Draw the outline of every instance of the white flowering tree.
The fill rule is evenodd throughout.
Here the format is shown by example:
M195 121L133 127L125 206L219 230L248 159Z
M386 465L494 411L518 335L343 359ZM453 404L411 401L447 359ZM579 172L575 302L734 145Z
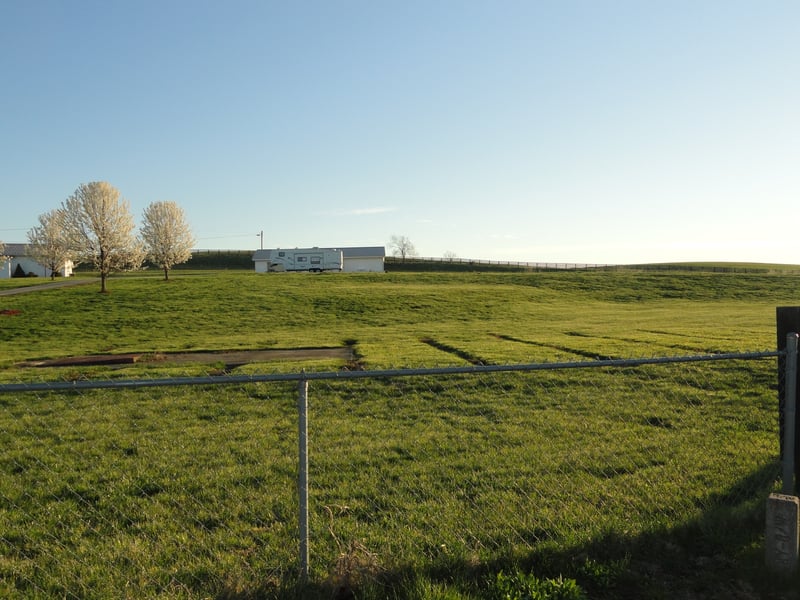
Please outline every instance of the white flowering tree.
M73 260L73 254L70 250L69 242L66 235L65 224L65 215L63 209L55 209L38 216L39 225L32 228L28 233L29 251L32 257L50 271L51 280L55 278L56 273L64 267L68 261Z
M111 272L133 270L140 267L145 255L144 247L135 234L136 225L130 211L128 202L120 197L120 192L107 182L92 182L81 185L62 205L64 216L65 236L70 249L78 261L91 262L99 273L101 280L101 292L107 292L106 281Z
M195 243L195 239L186 221L183 211L179 205L172 201L162 201L151 203L145 210L143 216L143 224L141 230L141 237L145 245L148 259L163 269L166 281L169 276L169 271L173 266L188 261L191 257L191 251Z

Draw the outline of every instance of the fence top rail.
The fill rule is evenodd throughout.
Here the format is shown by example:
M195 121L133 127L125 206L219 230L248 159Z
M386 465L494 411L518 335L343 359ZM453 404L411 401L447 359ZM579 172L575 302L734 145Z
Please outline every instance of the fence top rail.
M753 360L786 356L785 350L726 353L685 356L628 359L606 359L587 361L493 365L476 365L426 368L405 368L374 370L278 373L254 375L231 375L112 380L86 380L0 384L0 393L106 389L120 389L196 385L220 385L271 382L290 382L321 380L369 378L391 378L419 376L541 371L573 369L608 368L624 368L650 365L737 360Z

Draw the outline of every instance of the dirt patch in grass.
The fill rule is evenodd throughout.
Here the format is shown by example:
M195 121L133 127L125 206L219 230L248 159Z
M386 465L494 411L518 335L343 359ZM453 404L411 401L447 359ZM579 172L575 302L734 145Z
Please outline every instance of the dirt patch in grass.
M276 361L327 359L340 359L346 361L355 360L355 351L353 345L344 347L320 348L276 349L221 351L173 353L136 353L91 355L67 357L49 360L34 360L17 364L21 367L46 367L145 364L211 364L224 363L228 368L252 363Z

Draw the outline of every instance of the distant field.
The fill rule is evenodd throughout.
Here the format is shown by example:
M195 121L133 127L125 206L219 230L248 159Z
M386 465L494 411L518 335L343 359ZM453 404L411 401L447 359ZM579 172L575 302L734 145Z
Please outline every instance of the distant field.
M589 355L622 357L774 348L774 307L798 303L800 275L775 273L697 273L624 270L516 273L267 274L228 271L176 273L172 281L163 283L156 272L111 279L109 295L98 294L96 285L0 298L0 308L17 310L16 316L1 317L0 369L16 362L81 354L287 348L355 345L363 363L373 367L460 364L471 358L490 363L572 359ZM445 348L462 349L461 357Z
M540 262L496 261L462 258L447 259L441 258L409 258L404 260L394 256L386 256L385 261L385 269L390 272L524 272L554 270L572 270L586 268L616 270L678 270L726 272L773 273L800 273L800 265L764 263L699 262L611 265L592 265L557 262ZM215 270L253 271L252 250L196 250L188 262L175 267L176 271ZM91 265L84 264L77 267L78 272L86 273L91 271Z
M330 599L347 572L365 598L492 598L491 577L518 569L574 577L597 598L666 598L712 590L729 594L750 588L752 599L773 584L760 576L764 496L773 487L776 470L775 364L770 360L691 367L576 371L523 375L322 382L311 385L312 571L315 584L304 597ZM233 271L179 272L167 283L155 272L111 278L108 294L98 294L99 284L0 298L0 378L3 382L219 374L226 364L152 364L21 368L16 363L79 355L349 347L356 358L254 363L233 367L232 373L564 361L684 355L775 349L775 306L799 304L800 275L792 274L623 270L514 273L259 274ZM296 563L296 389L292 383L0 395L0 594L9 597L108 597L125 588L130 597L201 598L290 598Z

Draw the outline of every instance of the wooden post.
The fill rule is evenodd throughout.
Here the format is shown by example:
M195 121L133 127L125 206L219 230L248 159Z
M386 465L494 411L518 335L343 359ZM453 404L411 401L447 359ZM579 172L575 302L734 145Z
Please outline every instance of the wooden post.
M785 351L787 346L787 334L792 333L800 333L800 307L778 307L776 311L777 325L777 347L779 351ZM785 357L779 357L778 364L779 407L780 429L780 439L781 459L783 459L784 439L785 433L784 429L786 400L785 378L786 366ZM797 440L800 435L796 435L794 447L794 472L796 481L800 481L800 445ZM795 416L795 432L800 432L800 411L796 411ZM800 406L795 397L796 406Z

